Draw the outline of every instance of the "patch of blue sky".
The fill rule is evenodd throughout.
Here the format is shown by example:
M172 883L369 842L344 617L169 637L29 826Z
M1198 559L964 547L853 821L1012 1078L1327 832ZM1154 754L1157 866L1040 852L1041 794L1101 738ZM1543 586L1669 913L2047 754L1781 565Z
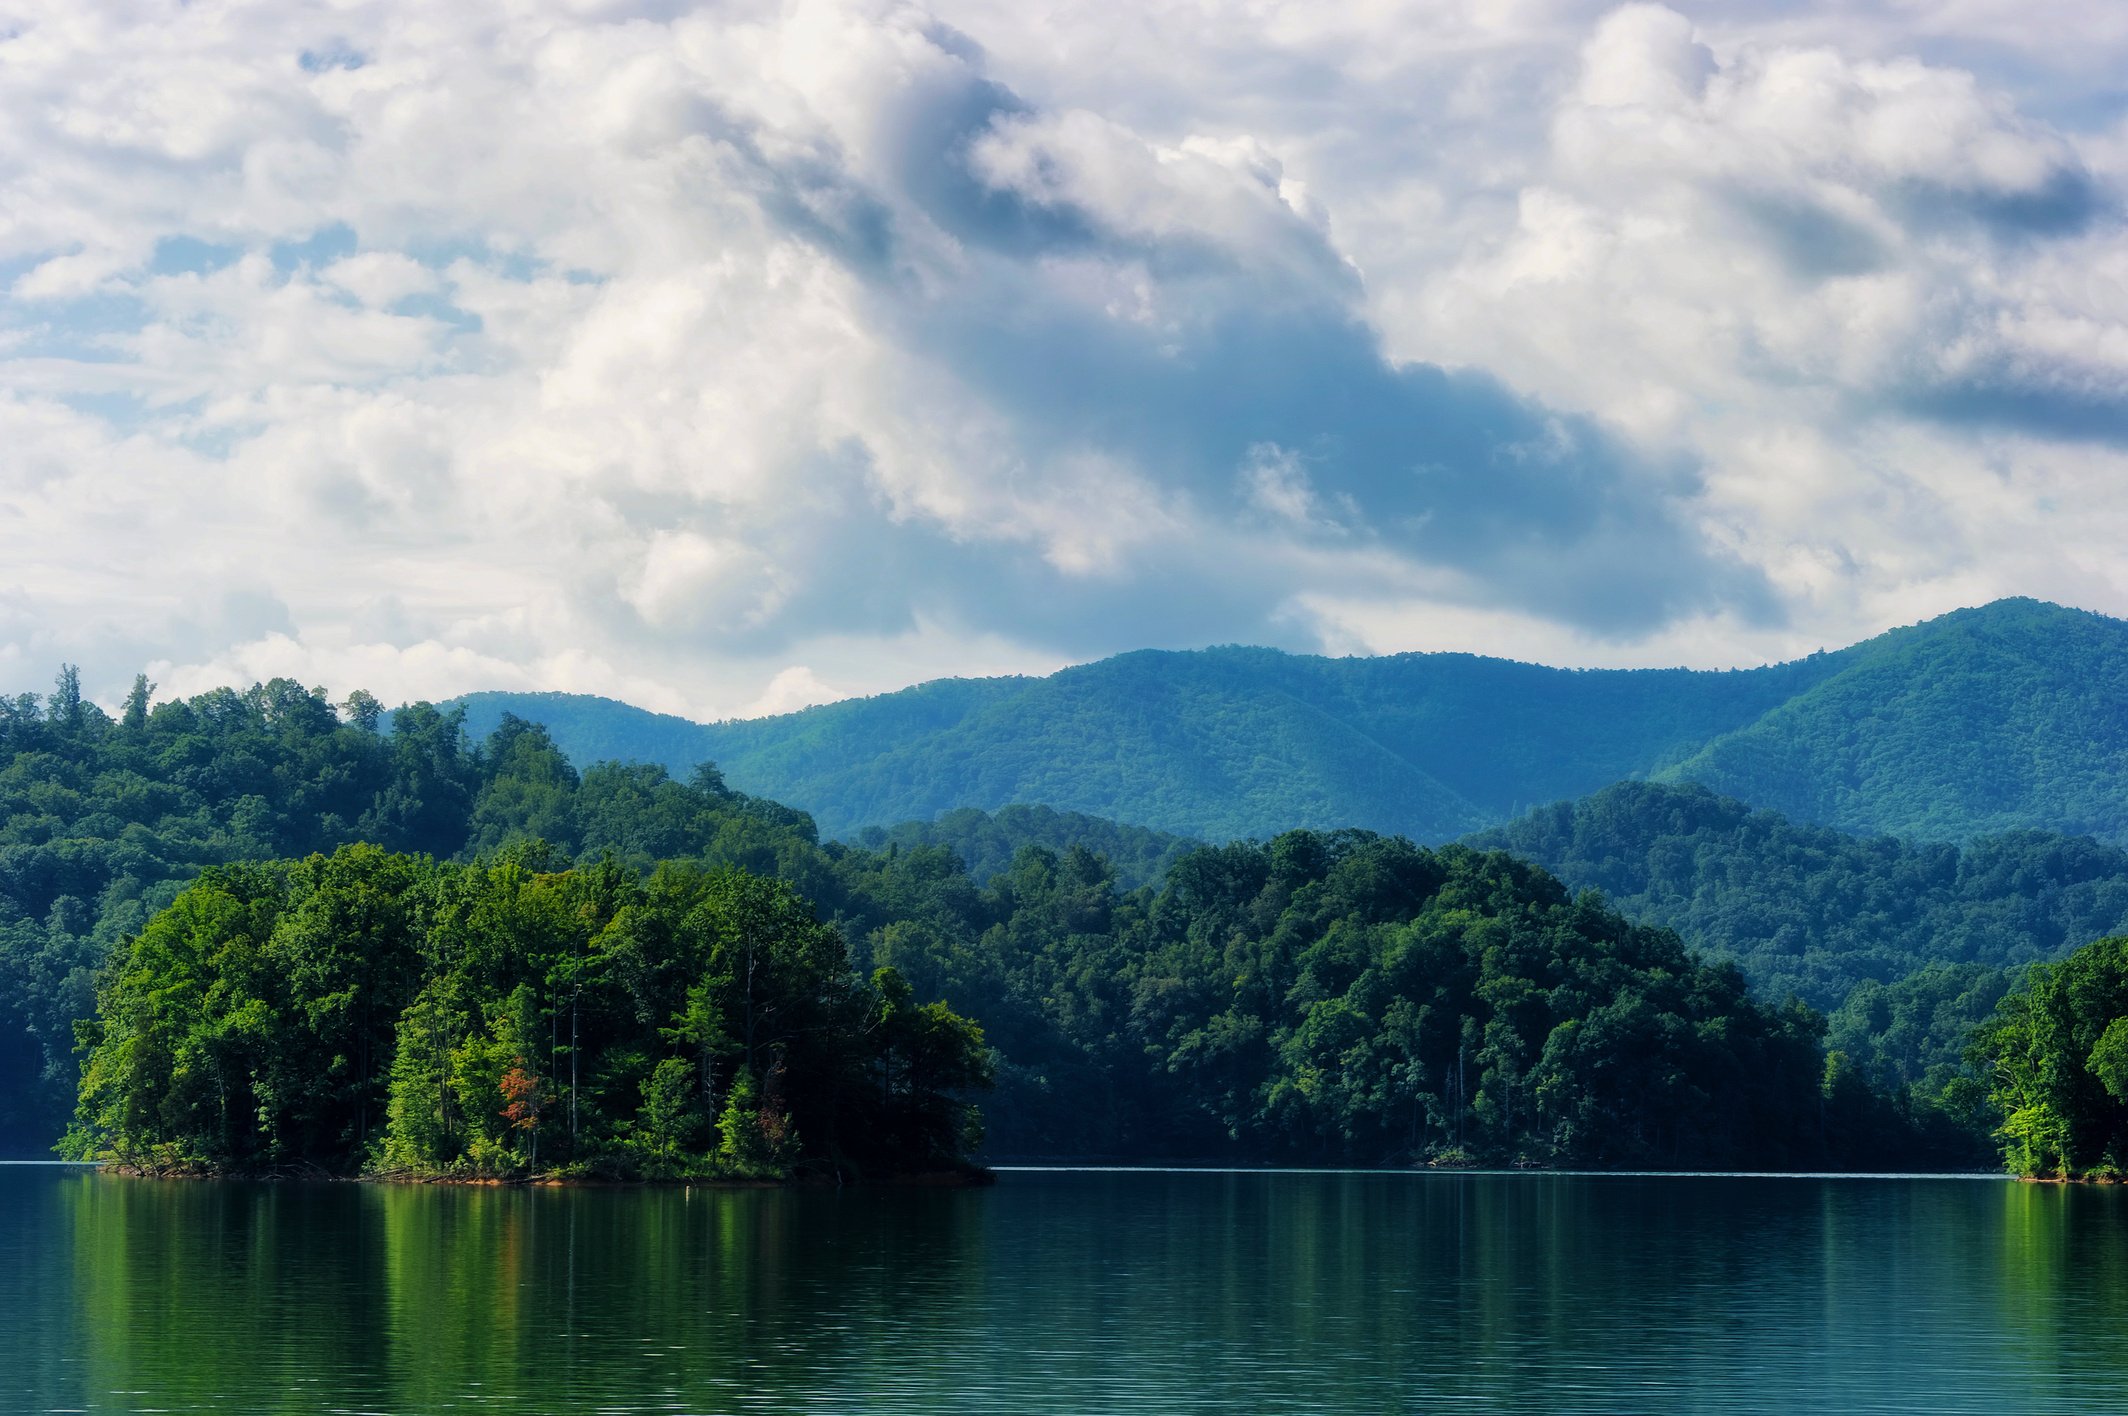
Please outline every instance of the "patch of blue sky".
M164 238L158 241L148 267L152 275L208 274L228 266L242 255L243 248L239 245L211 243L192 236L180 235Z
M521 250L500 249L479 240L450 239L411 243L400 248L404 254L432 269L442 271L461 260L510 280L529 281L550 272L547 264L535 255Z
M0 329L8 336L9 353L15 357L43 357L93 362L115 362L128 356L118 343L120 337L136 333L149 321L147 306L132 293L111 291L60 301L23 302L0 299Z
M339 70L351 70L363 68L369 57L342 39L333 39L314 48L307 48L299 52L297 59L299 67L306 72L315 74Z
M261 429L255 425L240 425L227 422L202 423L196 422L179 422L165 425L173 442L203 457L218 460L225 460L241 441L257 434ZM181 412L195 411L198 404L186 404ZM170 410L158 410L167 417Z
M136 431L146 423L150 411L148 401L137 391L117 389L100 390L72 390L53 394L53 401L80 413L100 419L123 431ZM157 421L166 416L167 410L158 408L154 410Z
M157 441L181 446L202 456L217 459L225 458L240 441L259 432L259 425L219 419L208 423L200 418L207 405L202 395L156 397L157 391L173 395L175 390L161 389L154 383L132 383L122 378L112 378L97 387L87 385L51 389L43 396L77 413L100 420L121 436L145 433ZM0 365L0 378L4 378L5 365Z
M444 238L403 243L389 248L440 274L461 261L508 280L529 281L544 277L558 277L576 284L599 284L605 278L596 272L577 268L557 269L534 252L498 246L478 238ZM276 271L290 275L301 269L317 270L366 249L354 227L336 222L300 240L275 243L269 250ZM201 263L199 269L212 269L205 262L222 256L224 265L239 252L189 238L173 238L163 244L173 248L172 260L190 259Z
M2047 86L2035 81L2031 94L2020 98L2020 107L2059 127L2082 133L2102 134L2116 125L2124 111L2128 111L2128 87L2116 84L2090 89L2080 89L2066 85Z
M417 294L398 301L390 307L390 312L399 315L424 317L445 324L462 333L475 334L483 332L484 323L478 314L461 308L442 296L431 294Z
M274 243L268 250L275 269L285 274L306 268L317 269L354 254L358 248L357 232L346 223L333 223L300 240Z

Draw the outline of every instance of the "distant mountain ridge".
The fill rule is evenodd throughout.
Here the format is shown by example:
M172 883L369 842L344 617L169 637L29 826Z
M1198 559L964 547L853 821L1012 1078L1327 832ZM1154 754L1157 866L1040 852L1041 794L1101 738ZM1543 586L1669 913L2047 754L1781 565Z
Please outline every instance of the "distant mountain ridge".
M831 836L932 817L956 808L1038 804L1211 840L1268 835L1294 827L1358 826L1438 842L1505 822L1531 806L1587 795L1624 778L1690 781L1801 821L1857 832L1951 841L2013 829L2047 829L2128 844L2128 623L2030 600L2005 600L1891 632L1838 651L1754 670L1566 670L1456 653L1329 659L1254 648L1134 652L1037 678L946 680L766 719L701 724L583 695L484 693L462 699L476 736L509 712L544 724L579 764L608 757L661 762L678 772L714 759L734 787L807 809Z

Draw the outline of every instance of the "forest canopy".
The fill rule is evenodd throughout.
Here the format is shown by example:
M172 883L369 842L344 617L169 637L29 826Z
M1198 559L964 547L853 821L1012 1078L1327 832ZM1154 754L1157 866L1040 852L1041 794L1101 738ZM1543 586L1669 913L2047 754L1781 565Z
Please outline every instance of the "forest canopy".
M975 950L942 950L935 936L878 938L873 957L893 962L923 989L970 1001L1003 1055L993 1131L1008 1150L1064 1142L1068 1151L1360 1164L1444 1163L1770 1167L1870 1164L1888 1152L1971 1154L1862 1084L1830 1091L1817 1014L1753 1001L1737 968L1696 959L1670 931L1633 925L1592 895L1573 896L1545 872L1499 853L1426 848L1365 833L1291 832L1272 841L1201 849L1175 863L1161 889L1119 898L1091 857L1030 851L993 884L992 924Z
M212 866L300 857L357 841L442 859L465 858L519 840L542 839L564 857L596 860L608 850L638 869L673 856L712 860L796 878L819 851L811 823L802 813L727 791L712 772L690 785L672 781L662 769L611 764L578 773L536 726L508 719L481 745L466 739L459 714L419 703L389 713L360 691L336 707L324 693L285 679L150 705L152 685L140 678L117 717L82 698L77 675L67 669L50 695L0 699L0 1148L34 1153L53 1144L72 1109L77 1070L72 1024L93 1011L96 974L183 886Z
M2128 936L2095 941L2055 964L2033 966L1976 1033L1971 1052L2002 1120L2000 1131L2006 1165L2017 1174L2042 1177L2128 1179Z
M71 1152L155 1170L501 1176L552 1173L629 1177L780 1177L811 1165L859 1175L957 1169L979 1137L968 1095L988 1083L990 1060L979 1028L937 1004L921 1005L891 968L860 984L841 940L787 885L732 867L664 865L644 877L612 861L573 870L534 845L467 867L355 845L292 863L214 867L130 941L99 993L97 1018L81 1027L88 1056Z
M1670 932L1641 927L1512 858L1353 833L1291 833L1267 844L1202 849L1176 863L1164 888L1124 894L1092 853L1029 847L985 890L944 854L868 859L844 881L868 894L877 922L825 923L788 885L733 868L668 862L641 876L614 861L568 869L533 844L466 866L354 846L294 863L216 867L147 924L107 977L92 1024L73 1151L153 1166L521 1175L543 1166L604 1175L779 1174L802 1162L861 1174L949 1166L975 1135L964 1098L996 1074L995 1139L1000 1154L1359 1163L1794 1167L1883 1164L1885 1155L1956 1157L1958 1137L1937 1135L1825 1058L1816 1014L1754 1003L1734 966L1701 963ZM973 1016L914 1000L944 994Z

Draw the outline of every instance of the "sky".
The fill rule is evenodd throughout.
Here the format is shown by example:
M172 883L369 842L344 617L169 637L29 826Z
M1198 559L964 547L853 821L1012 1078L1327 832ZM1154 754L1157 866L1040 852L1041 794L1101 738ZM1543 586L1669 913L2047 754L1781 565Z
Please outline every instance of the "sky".
M2128 615L2128 6L2089 0L1887 0L1627 5L1557 0L936 0L932 3L495 0L491 3L0 0L0 689L42 690L64 660L108 703L145 670L165 697L278 676L397 701L492 688L592 692L702 719L768 713L948 675L1038 672L1128 649L1250 642L1334 654L1454 649L1569 665L1747 665L1790 657L2010 594Z

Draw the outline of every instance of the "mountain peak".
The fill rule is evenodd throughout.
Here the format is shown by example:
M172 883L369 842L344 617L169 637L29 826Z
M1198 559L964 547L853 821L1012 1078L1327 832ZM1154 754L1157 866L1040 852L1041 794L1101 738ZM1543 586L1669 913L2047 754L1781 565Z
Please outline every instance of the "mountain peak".
M1212 839L1348 824L1438 841L1496 822L1537 803L1587 794L1625 777L1694 782L1799 819L1860 831L1949 840L2019 826L2128 837L2128 623L2023 597L1940 615L1831 653L1746 671L1564 670L1460 653L1332 659L1249 646L1130 653L1038 678L944 680L774 718L703 725L579 697L480 694L467 701L476 732L505 710L543 720L574 758L637 757L684 769L714 758L735 787L805 807L833 834L971 807L1034 803Z

